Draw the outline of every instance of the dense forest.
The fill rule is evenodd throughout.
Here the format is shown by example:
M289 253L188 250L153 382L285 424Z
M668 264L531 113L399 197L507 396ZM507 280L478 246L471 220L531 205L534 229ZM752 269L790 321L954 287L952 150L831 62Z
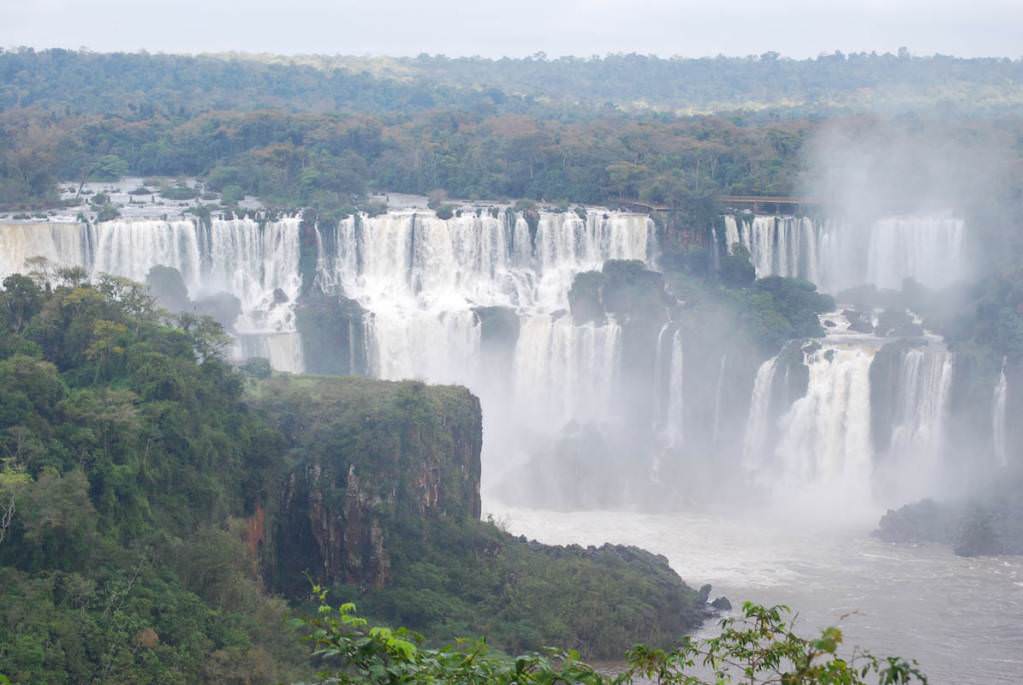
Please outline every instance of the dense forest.
M791 194L799 191L805 142L821 125L818 106L804 117L784 117L748 110L691 117L610 107L585 108L516 92L516 78L536 81L545 70L560 72L581 91L592 81L610 82L608 70L623 80L652 69L635 87L642 88L662 70L704 70L703 63L626 57L594 61L524 60L498 66L479 61L424 58L410 62L423 77L397 79L355 70L234 59L26 50L0 54L0 210L56 205L56 182L114 178L123 175L202 176L211 189L255 194L274 205L340 212L363 203L367 192L442 192L461 199L518 199L612 204L628 199L683 208L689 224L706 223L715 214L714 198L723 193ZM921 71L930 83L952 74L1001 87L1019 81L1019 63L863 56L839 60L862 80L884 81L891 65L906 65L911 80ZM801 63L765 57L754 60L724 60L721 88L742 94L745 82L767 82L762 70L794 71L793 83L835 82L831 58ZM993 130L1018 140L1021 122L1010 113L965 123L949 112L957 136L968 138ZM478 67L512 82L495 87L457 87L436 76ZM852 110L846 116L869 127L870 117ZM919 127L917 115L909 114L904 126ZM663 83L690 84L689 78L671 78ZM743 77L731 86L729 69Z

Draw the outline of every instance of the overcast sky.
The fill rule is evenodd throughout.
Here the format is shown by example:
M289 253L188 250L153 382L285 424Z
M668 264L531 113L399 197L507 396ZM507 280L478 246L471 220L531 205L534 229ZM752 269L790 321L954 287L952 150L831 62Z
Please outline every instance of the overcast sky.
M414 55L424 52L452 55L523 56L542 51L551 56L635 52L690 56L757 54L772 50L795 58L836 51L894 51L905 45L915 54L1023 57L1023 0L263 0L0 0L0 46L89 48L95 51L212 52L232 50L254 52Z

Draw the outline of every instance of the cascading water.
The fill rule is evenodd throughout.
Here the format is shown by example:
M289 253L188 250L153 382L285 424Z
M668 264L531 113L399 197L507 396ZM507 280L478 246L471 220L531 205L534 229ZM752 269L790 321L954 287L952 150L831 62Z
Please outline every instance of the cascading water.
M411 378L466 384L484 399L489 441L518 438L514 425L553 434L570 421L599 423L624 417L619 396L624 327L611 316L582 324L572 319L568 294L577 273L600 269L608 258L653 262L653 223L647 216L590 210L584 214L544 212L532 218L506 210L481 210L442 220L430 212L406 211L348 217L335 226L318 226L315 281L324 292L352 299L365 314L344 322L349 343L345 367L389 379ZM877 478L878 452L887 463L929 472L940 462L945 405L952 364L947 350L933 342L901 352L889 442L871 449L870 364L882 341L869 335L854 336L841 327L830 330L822 346L806 353L809 387L797 401L775 388L789 384L790 365L771 358L757 370L742 447L744 465L756 473L776 472L787 485L841 482L857 493ZM299 219L268 221L214 219L208 226L194 220L0 225L0 272L23 271L28 257L43 256L57 264L84 266L89 273L109 272L142 281L155 264L178 268L193 299L224 291L238 298L242 311L234 325L240 356L265 356L280 370L299 372L306 368L294 310L302 285ZM909 275L931 285L949 282L962 273L963 222L945 217L902 218L875 222L863 240L837 223L790 217L725 217L724 238L730 252L737 242L750 250L758 273L805 277L833 290L857 282L854 273L889 287ZM683 332L671 321L657 338L653 418L662 447L682 447L684 412L697 412L697 405L683 407ZM708 445L718 444L728 357L713 356L717 375L697 371L714 407L691 417L709 422L692 434L714 431ZM488 356L484 309L503 309L515 321L505 357ZM1004 460L1004 383L994 399L995 455Z
M1003 360L1002 367L994 389L993 398L992 433L992 441L995 460L999 466L1006 466L1008 462L1007 440L1008 426L1007 403L1008 385L1005 367L1005 360Z
M589 211L582 217L574 213L541 213L533 226L520 214L504 211L471 213L443 220L428 212L395 212L375 217L348 217L335 228L319 228L320 254L317 279L322 289L353 299L366 311L365 322L371 374L384 378L413 378L466 384L481 397L487 422L485 453L500 451L505 458L490 462L489 472L496 481L517 460L524 459L527 434L556 435L568 421L601 423L613 418L623 330L613 319L577 325L569 314L568 293L576 273L600 269L607 259L650 260L654 226L647 216ZM517 322L507 357L495 358L485 353L482 308L502 308Z
M883 218L863 227L855 223L830 220L818 221L805 217L783 216L741 216L725 216L725 241L730 254L737 243L748 250L758 278L773 275L802 278L815 283L824 291L835 292L858 285L871 284L881 288L900 288L904 278L912 278L929 287L942 287L961 279L966 273L964 254L965 226L963 220L941 215L930 215Z
M744 436L743 451L743 463L750 469L760 468L766 454L770 429L772 387L777 368L778 358L772 357L761 364L756 373L749 412Z
M895 397L890 453L897 456L901 467L909 474L914 474L918 480L922 474L933 474L938 466L934 461L940 458L944 439L945 415L952 374L952 358L942 344L936 344L921 348L915 348L904 351Z
M872 455L870 431L870 392L869 373L874 351L868 347L829 341L806 355L806 363L809 368L809 381L806 395L795 402L782 418L779 429L780 437L777 452L779 473L778 480L781 486L804 495L811 493L824 501L839 502L833 499L839 493L847 506L869 502Z
M540 432L555 433L569 420L602 422L612 418L623 331L615 320L577 324L568 313L568 294L576 273L599 269L609 259L651 260L653 225L647 216L590 210L584 214L541 212L533 226L519 213L504 210L470 212L443 221L430 212L393 212L375 217L351 216L335 227L318 227L317 281L322 290L352 299L363 308L371 374L387 379L420 378L431 382L463 383L479 394L492 421L488 439L510 441L520 438L504 418L513 413L519 424ZM503 308L517 321L511 356L496 363L484 353L481 308Z
M0 275L4 276L29 270L28 261L33 258L41 257L56 265L65 266L86 266L92 263L92 235L83 225L71 222L51 223L14 223L0 224Z
M715 385L714 404L711 445L716 448L718 447L721 435L721 426L723 395L725 375L727 366L728 356L727 352L722 353L718 373L718 377Z
M658 337L657 360L655 366L656 389L654 406L662 440L665 447L674 448L682 444L684 436L684 364L683 331L676 326L672 332L672 324L668 323L663 327Z
M890 340L867 333L852 332L845 317L838 312L822 316L831 324L823 341L805 344L803 354L808 373L806 392L786 409L772 406L779 398L778 356L764 362L757 373L746 431L743 462L758 483L804 503L839 506L848 513L871 512L876 503L902 504L934 491L940 481L945 425L953 367L952 356L938 338L929 335L918 339ZM883 438L871 433L880 413L887 430ZM874 374L884 378L887 395L871 387ZM885 352L885 369L874 369L886 344L894 346Z

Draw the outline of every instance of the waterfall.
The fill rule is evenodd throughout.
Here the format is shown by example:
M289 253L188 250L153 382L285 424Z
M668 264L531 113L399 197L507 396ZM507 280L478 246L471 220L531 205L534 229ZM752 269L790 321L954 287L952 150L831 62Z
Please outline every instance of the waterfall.
M203 260L204 264L199 284L194 288L198 292L228 292L240 299L243 314L237 325L239 331L256 332L289 332L294 330L291 307L287 305L296 301L301 288L299 236L300 219L296 217L261 224L250 219L213 220L209 232L209 245ZM285 301L277 302L282 293Z
M902 351L890 408L891 435L888 446L881 458L883 469L880 484L903 501L932 495L945 485L942 481L946 420L953 369L953 357L940 341Z
M25 273L28 269L27 261L36 257L41 257L58 266L72 266L89 267L92 260L92 236L84 224L67 222L63 223L0 223L0 278L15 273Z
M870 399L870 367L874 352L872 348L855 345L826 344L807 354L806 361L809 368L809 382L806 394L795 402L780 421L780 436L777 452L780 462L780 481L790 487L839 487L857 499L869 494L872 459Z
M715 389L714 400L714 408L711 445L717 447L719 443L721 421L723 390L728 354L724 352L721 357Z
M900 288L904 278L912 278L929 287L940 287L951 284L963 276L964 221L946 217L899 217L883 219L873 224L869 233L867 271L867 281L883 288Z
M175 268L179 271L191 295L197 293L201 287L202 276L199 232L195 223L189 220L167 221L139 221L118 220L99 223L95 227L95 258L91 268L92 273L107 273L132 279L138 282L144 282L151 267L159 265Z
M777 367L778 357L774 356L762 363L756 373L744 437L743 452L743 463L747 468L754 469L766 461L770 429L772 389Z
M556 318L539 315L527 317L523 322L514 360L515 393L518 403L532 424L557 429L570 419L587 421L607 419L611 410L621 346L621 328L611 320L605 325L587 324L576 327L567 316Z
M732 254L734 249L734 245L741 242L738 227L738 223L735 217L727 214L724 218L725 228L725 244L727 253Z
M773 492L785 492L790 497L811 499L817 507L840 506L850 512L868 512L876 503L901 504L935 493L942 480L946 421L954 367L952 355L937 336L895 341L849 330L848 322L839 312L821 316L834 322L823 341L804 346L803 354L808 373L807 391L776 419L779 409L770 405L780 391L777 357L764 362L757 372L744 441L743 463L759 482ZM876 421L880 421L878 437L871 434ZM872 379L876 377L881 385L872 393Z
M904 279L911 277L927 287L943 287L964 277L966 270L964 262L965 225L962 220L942 215L888 217L863 225L847 221L816 221L806 217L758 216L725 216L726 246L730 254L737 243L748 249L758 278L773 275L804 278L833 293L856 285L872 284L880 288L900 288Z
M655 351L654 378L654 393L652 405L654 409L654 424L663 425L665 419L666 407L664 396L667 392L667 387L670 380L666 372L666 356L669 364L671 351L665 351L665 339L672 330L674 324L669 321L663 325L658 334Z
M648 216L590 211L583 218L575 213L541 212L534 232L522 215L505 211L496 214L464 212L445 221L428 212L393 212L375 217L355 216L342 220L335 230L318 229L319 254L317 280L326 290L345 294L370 312L368 337L374 374L386 378L421 377L432 381L465 383L473 387L481 374L479 322L473 311L479 307L506 307L517 311L521 321L520 348L530 347L537 358L528 360L519 355L514 372L532 379L530 363L548 367L556 377L578 376L575 355L593 347L608 351L618 345L619 329L613 322L603 327L578 327L558 316L568 308L568 291L577 272L600 268L607 259L649 259L653 228ZM514 385L523 393L530 383L519 378Z
M996 462L999 466L1006 466L1008 462L1007 447L1008 418L1007 413L1007 378L1005 368L1004 358L998 379L994 389L993 398L992 433L993 450Z
M726 239L729 253L734 252L734 246L737 242L748 250L758 278L773 275L805 278L810 281L817 278L818 228L810 219L787 216L754 216L740 219L726 217Z
M677 447L682 444L684 436L684 362L682 329L676 328L671 341L667 380L668 399L663 424L662 433L667 447Z

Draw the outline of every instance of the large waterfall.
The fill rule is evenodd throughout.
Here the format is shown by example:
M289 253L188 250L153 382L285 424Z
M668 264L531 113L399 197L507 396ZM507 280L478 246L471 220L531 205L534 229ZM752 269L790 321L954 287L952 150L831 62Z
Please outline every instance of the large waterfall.
M226 292L238 300L241 312L233 323L238 357L266 356L277 370L302 372L322 355L344 356L341 372L469 385L482 399L486 424L486 451L525 456L539 436L555 436L568 426L642 422L658 448L694 459L709 449L720 464L740 463L755 482L768 488L839 493L849 505L879 497L897 501L935 486L942 456L953 356L932 336L903 342L851 331L842 313L831 314L827 338L810 345L797 340L756 368L741 348L688 338L694 330L664 316L646 339L613 315L576 317L568 296L578 273L601 270L606 260L638 260L653 268L656 250L654 224L646 215L605 211L524 213L485 207L442 220L431 211L393 211L377 216L353 215L333 225L302 226L299 219L128 220L99 223L0 224L0 275L25 270L33 257L142 281L157 264L178 269L193 301ZM727 249L739 244L750 250L757 273L804 277L832 290L865 281L896 288L906 276L930 285L942 285L962 276L963 223L946 217L896 218L874 222L863 236L838 223L791 217L724 217ZM331 325L345 345L309 350L299 327L304 292L320 293L358 313ZM993 396L994 453L1005 460L1005 372ZM650 361L647 371L625 370L623 358L641 366L644 357Z
M961 219L940 215L907 216L883 218L863 225L848 221L822 220L790 216L739 216L725 216L725 243L730 253L738 243L748 250L758 277L773 275L803 278L817 284L823 291L834 292L862 284L872 284L880 288L900 288L904 278L912 278L929 287L945 287L968 274L964 251L965 227Z

